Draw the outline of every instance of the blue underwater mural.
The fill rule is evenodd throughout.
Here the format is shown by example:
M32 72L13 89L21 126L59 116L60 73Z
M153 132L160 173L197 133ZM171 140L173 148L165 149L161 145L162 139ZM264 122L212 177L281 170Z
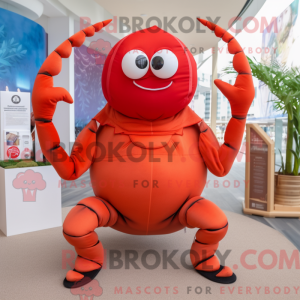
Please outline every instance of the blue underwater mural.
M47 54L47 38L46 33L43 27L33 21L13 12L0 8L0 90L5 90L7 85L10 91L16 91L18 87L23 92L32 92L32 90L36 75L39 69L46 58Z

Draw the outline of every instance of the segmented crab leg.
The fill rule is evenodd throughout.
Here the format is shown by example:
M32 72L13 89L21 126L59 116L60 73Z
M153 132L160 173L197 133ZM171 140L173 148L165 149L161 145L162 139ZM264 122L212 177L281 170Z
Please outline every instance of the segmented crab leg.
M90 26L78 32L66 40L51 53L44 62L37 75L34 85L32 95L32 103L38 136L42 151L45 156L51 163L62 178L69 180L76 179L88 169L92 162L93 156L95 152L96 134L98 126L95 120L92 120L81 132L77 138L73 147L70 157L60 145L60 139L56 129L52 122L52 120L56 107L58 101L64 101L70 104L73 103L73 99L67 90L61 87L53 87L53 77L60 73L62 66L62 58L68 58L72 51L72 47L80 47L87 37L93 36L95 32L99 31L111 22L111 20L107 20Z
M247 114L255 95L255 91L252 76L251 69L246 56L242 48L234 37L224 29L206 20L198 19L200 22L214 32L216 36L221 38L224 42L228 43L228 49L229 53L234 54L233 61L233 67L238 73L235 84L233 86L219 79L214 80L215 84L229 101L231 106L232 117L227 126L224 138L224 143L220 146L214 134L205 122L202 121L200 125L200 134L199 145L200 151L207 166L210 171L217 176L225 176L229 171L239 151L245 128Z

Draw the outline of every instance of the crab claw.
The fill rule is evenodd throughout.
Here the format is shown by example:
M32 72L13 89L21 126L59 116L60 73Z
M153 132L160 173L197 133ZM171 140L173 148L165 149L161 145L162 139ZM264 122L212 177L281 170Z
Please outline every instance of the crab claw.
M73 103L73 100L68 91L60 87L53 87L53 77L60 73L62 66L62 58L67 58L71 55L72 47L80 47L84 42L86 37L90 37L109 24L113 20L109 19L95 24L85 28L72 36L55 49L45 60L39 71L35 81L32 96L32 102L34 114L37 120L51 120L55 110L57 102L62 100L68 103Z
M214 82L215 84L229 101L231 105L232 111L233 116L241 117L245 117L254 98L255 92L252 76L251 69L247 58L242 48L234 37L228 32L219 26L209 21L203 19L197 18L199 22L200 22L214 32L216 36L221 38L224 42L228 43L228 50L230 54L234 54L233 61L233 68L237 71L238 75L235 83L233 86L217 78Z

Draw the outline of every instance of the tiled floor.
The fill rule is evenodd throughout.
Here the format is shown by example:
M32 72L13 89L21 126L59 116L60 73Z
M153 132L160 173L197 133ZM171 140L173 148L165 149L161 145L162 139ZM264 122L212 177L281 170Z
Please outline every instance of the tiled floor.
M202 196L217 204L221 209L241 214L243 214L242 210L244 198L245 186L244 180L245 178L245 162L236 162L227 176L219 178L208 172L207 186L203 192ZM245 215L245 216L267 225L277 230L283 234L300 250L300 220L297 218L267 218L256 216ZM86 172L82 177L74 182L66 182L66 186L63 186L62 191L62 203L63 207L72 206L82 199L94 195L92 189L89 185L90 178L89 177L89 172Z

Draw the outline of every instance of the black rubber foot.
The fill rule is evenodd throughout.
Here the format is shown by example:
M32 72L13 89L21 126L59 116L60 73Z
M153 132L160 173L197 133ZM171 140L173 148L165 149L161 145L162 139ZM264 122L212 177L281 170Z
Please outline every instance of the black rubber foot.
M75 271L85 276L80 280L75 282L71 282L69 281L65 278L63 282L64 287L67 288L71 289L72 288L76 288L81 287L92 281L98 274L100 272L101 268L88 272L80 272L74 269L74 271Z
M219 277L215 276L225 267L221 265L219 269L215 271L211 272L196 270L200 275L214 282L222 284L231 284L235 282L237 278L235 274L234 273L229 277Z

